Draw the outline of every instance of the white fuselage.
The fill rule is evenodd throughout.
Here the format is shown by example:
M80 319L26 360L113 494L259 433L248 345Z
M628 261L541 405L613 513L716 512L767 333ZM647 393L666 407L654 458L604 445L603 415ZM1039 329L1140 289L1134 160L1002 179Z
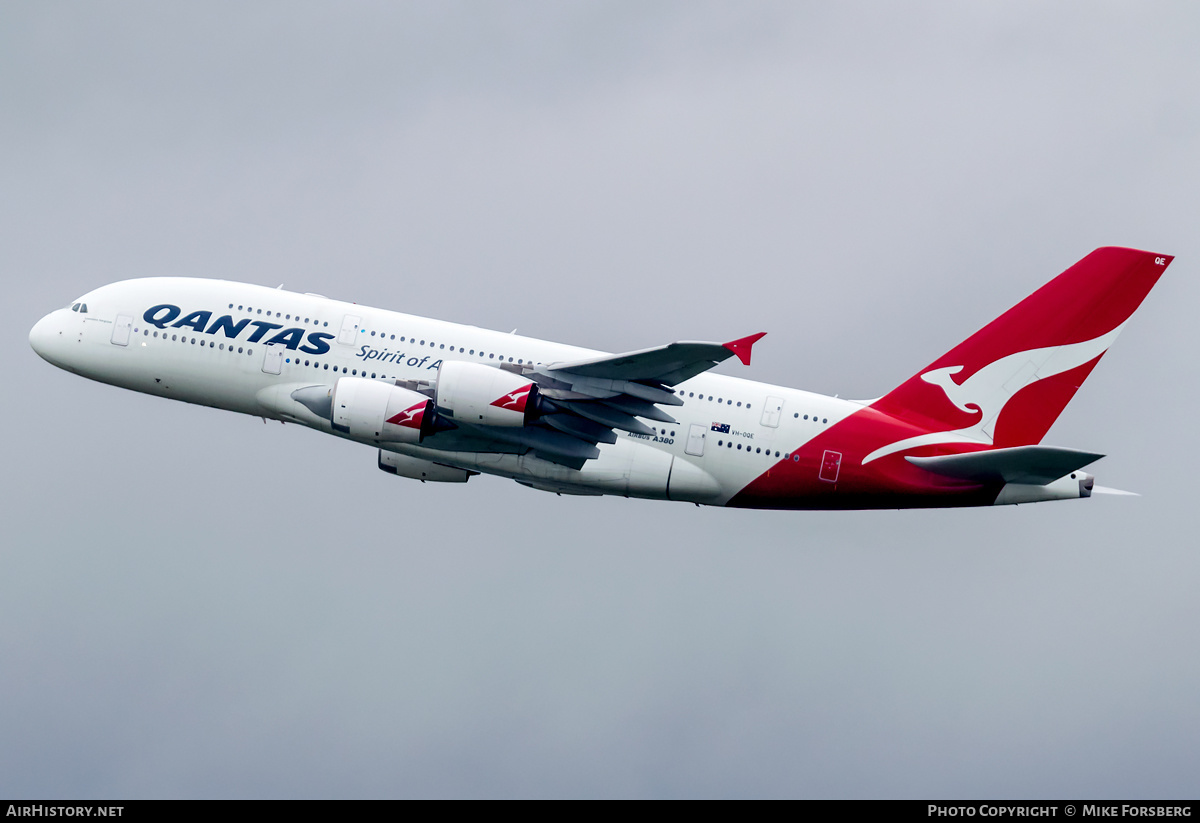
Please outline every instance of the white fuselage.
M354 376L383 381L435 379L441 361L466 361L487 364L547 364L599 355L591 350L303 294L226 281L182 278L149 278L109 284L44 317L31 332L31 345L49 362L87 378L162 397L301 424L336 435L328 421L291 398L292 392L306 387L333 386L340 377ZM673 499L721 506L788 454L863 406L857 403L721 375L701 374L675 386L683 405L667 409L678 423L647 421L655 435L619 432L616 444L599 443L600 456L577 469L543 460L515 446L512 453L449 451L424 444L389 444L353 437L370 445L437 463L511 478L548 491Z

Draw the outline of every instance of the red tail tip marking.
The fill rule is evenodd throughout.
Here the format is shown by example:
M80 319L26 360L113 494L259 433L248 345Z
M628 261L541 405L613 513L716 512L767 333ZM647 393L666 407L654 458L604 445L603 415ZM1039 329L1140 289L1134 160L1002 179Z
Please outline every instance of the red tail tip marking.
M751 360L752 346L760 339L766 335L766 332L761 332L752 335L728 342L723 344L723 346L737 356L743 365L749 365Z

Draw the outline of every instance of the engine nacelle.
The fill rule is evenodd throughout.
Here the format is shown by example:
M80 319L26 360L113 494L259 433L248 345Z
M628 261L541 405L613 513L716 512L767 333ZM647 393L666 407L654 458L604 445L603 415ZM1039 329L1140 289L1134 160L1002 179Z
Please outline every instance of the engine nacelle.
M360 438L406 443L417 443L433 431L435 413L432 400L422 394L381 381L354 377L342 377L335 384L332 397L332 426L334 430Z
M444 361L439 369L436 387L436 400L438 409L456 422L493 426L516 427L524 426L537 416L538 396L537 385L529 378L487 365L458 361Z
M380 469L394 475L432 482L451 482L458 483L467 482L469 477L479 473L387 451L380 449L378 463Z

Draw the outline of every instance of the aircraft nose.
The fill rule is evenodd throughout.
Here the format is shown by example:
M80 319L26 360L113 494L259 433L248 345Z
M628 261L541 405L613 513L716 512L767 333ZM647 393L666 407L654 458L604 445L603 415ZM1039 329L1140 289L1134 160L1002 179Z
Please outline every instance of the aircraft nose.
M57 311L47 315L37 322L31 330L29 337L30 345L39 356L53 364L59 365L53 354L55 344L62 335L56 316Z

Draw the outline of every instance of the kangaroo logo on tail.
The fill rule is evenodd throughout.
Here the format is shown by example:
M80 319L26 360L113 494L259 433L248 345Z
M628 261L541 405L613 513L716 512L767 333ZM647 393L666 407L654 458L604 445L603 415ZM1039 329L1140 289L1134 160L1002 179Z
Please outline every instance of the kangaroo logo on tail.
M919 375L923 381L941 388L947 400L962 412L980 414L974 425L954 430L933 432L904 439L879 448L867 455L862 461L864 465L887 455L918 446L952 443L993 445L995 424L1007 404L1018 392L1037 381L1077 368L1104 354L1123 328L1123 323L1107 333L1094 339L1077 343L1018 352L1001 358L983 367L961 383L955 383L952 377L964 369L962 365L934 369Z

